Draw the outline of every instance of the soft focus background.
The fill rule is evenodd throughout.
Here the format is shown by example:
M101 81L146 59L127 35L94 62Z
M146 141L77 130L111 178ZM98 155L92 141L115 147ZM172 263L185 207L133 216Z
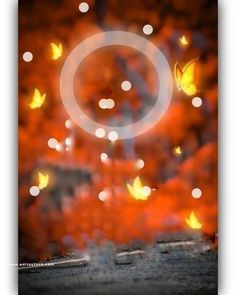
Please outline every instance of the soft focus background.
M186 231L190 230L185 220L193 210L203 224L202 233L213 235L217 230L217 7L215 1L200 0L192 2L185 0L162 1L146 0L119 1L115 0L86 1L90 7L88 12L82 14L78 8L80 1L25 1L21 0L19 4L19 248L20 260L44 259L71 249L85 249L90 240L99 243L110 240L120 244L138 240L149 241L157 238L159 233ZM173 99L168 111L159 123L147 133L131 140L112 142L88 135L72 122L65 111L60 98L59 87L60 72L64 62L71 50L81 41L98 32L117 29L137 33L153 42L165 55L173 71L176 60L182 67L191 60L198 57L201 68L201 84L197 96L202 98L202 105L198 108L193 107L192 98L174 88ZM121 124L132 114L133 119L142 117L153 104L153 97L158 88L153 68L146 58L134 50L125 47L113 46L95 52L89 56L78 70L75 82L75 90L77 98L85 112L94 119L109 124ZM143 184L153 189L147 201L135 200L129 193L125 184L132 183L136 176L140 176ZM30 195L29 189L38 183L38 171L49 175L49 185L35 197ZM120 84L123 80L130 80L130 71L140 78L142 92L138 91L135 82L130 92L121 91ZM35 87L47 95L45 102L38 110L29 108ZM63 56L57 60L51 60L51 42L63 43ZM116 101L116 107L111 110L103 110L97 105L101 97L110 97ZM154 31L149 37L142 32L145 24L152 24ZM191 42L187 47L180 46L179 39L184 33ZM55 137L60 144L57 149L50 149L47 141ZM33 52L33 60L27 63L21 58L25 51ZM193 198L191 193L194 188L201 188L202 197L198 199ZM182 151L181 155L176 155L174 149L180 145Z

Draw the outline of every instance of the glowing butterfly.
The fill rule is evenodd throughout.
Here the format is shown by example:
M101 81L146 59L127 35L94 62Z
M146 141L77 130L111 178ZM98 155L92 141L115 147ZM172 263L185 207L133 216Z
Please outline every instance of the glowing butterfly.
M62 56L63 48L62 49L62 45L60 42L58 45L54 43L51 43L52 55L51 59L52 58L54 60L56 60Z
M181 45L186 46L190 43L189 42L184 34L179 40L181 44Z
M46 97L46 94L41 95L39 90L37 89L35 89L34 92L32 100L30 104L29 105L31 109L40 108L44 102Z
M185 218L185 220L189 227L191 227L193 229L201 229L203 225L203 224L200 223L197 218L194 212L192 211L189 218Z
M147 200L149 195L150 195L151 191L152 190L148 187L143 187L143 186L139 177L136 177L133 183L133 185L131 185L127 183L127 186L128 190L133 197L137 200Z
M182 150L180 146L178 146L174 148L173 151L174 155L179 156L182 154Z
M174 71L176 83L179 90L181 90L189 96L195 95L197 92L198 91L196 83L197 81L197 60L195 59L196 60L192 60L184 67L183 72L181 69L178 63L175 64L175 68Z
M39 182L38 186L40 190L41 190L47 187L49 179L48 173L47 175L46 173L45 175L39 172L38 174Z

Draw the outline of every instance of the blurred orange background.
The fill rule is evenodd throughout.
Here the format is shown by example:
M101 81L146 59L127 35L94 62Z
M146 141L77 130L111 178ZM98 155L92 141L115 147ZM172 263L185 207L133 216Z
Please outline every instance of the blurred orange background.
M217 232L217 31L217 1L201 0L190 2L186 0L161 1L149 0L144 1L138 0L126 1L114 0L86 1L89 5L89 12L81 13L78 8L80 1L65 0L35 1L20 0L19 5L19 251L20 259L41 259L49 257L68 249L85 249L91 240L99 244L108 239L117 243L124 243L135 240L152 241L162 232L176 232L190 230L185 220L193 210L203 225L201 232L209 234ZM81 41L94 34L109 30L122 30L136 33L150 40L164 53L172 69L177 61L182 67L191 60L199 57L201 72L199 91L197 95L203 100L200 108L193 107L192 98L174 88L173 99L168 111L158 124L144 135L128 140L113 143L87 134L71 121L62 104L59 89L59 80L62 67L71 50ZM147 112L153 101L145 105L146 94L140 94L134 86L129 92L121 92L120 82L128 79L126 68L131 69L138 75L152 97L159 86L155 84L156 75L153 67L147 59L134 50L127 47L112 46L95 52L88 56L77 72L75 80L75 91L79 103L86 114L101 122L117 122L128 112L134 114ZM136 176L139 176L143 184L153 189L147 201L135 200L128 191L126 184L131 184ZM36 185L38 171L49 175L49 185L35 197L30 195L29 190L31 186ZM43 106L34 110L29 107L35 87L47 95ZM110 111L99 109L98 102L101 97L116 97L116 107ZM61 43L63 47L63 55L57 60L52 60L50 42ZM50 149L47 142L51 138L56 138L61 144L61 150ZM33 52L33 61L26 62L21 58L25 51ZM154 32L147 37L143 32L144 24L151 24ZM201 188L202 196L198 200L192 197L191 193L194 188ZM190 41L187 47L180 46L179 40L185 34ZM70 149L65 149L65 138L70 138L73 143ZM176 146L181 146L182 154L177 156L173 151ZM106 191L106 199L98 198L101 191ZM102 152L109 156L101 162ZM65 125L66 121L70 123L69 129ZM144 168L140 167L140 162L144 163ZM121 111L125 105L125 111Z

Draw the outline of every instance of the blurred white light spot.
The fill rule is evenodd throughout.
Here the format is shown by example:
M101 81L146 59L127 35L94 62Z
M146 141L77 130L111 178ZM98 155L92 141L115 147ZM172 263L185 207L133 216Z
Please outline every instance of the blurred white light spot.
M145 186L142 188L142 192L144 196L149 196L151 193L151 188L147 186Z
M83 2L79 4L79 8L80 12L85 13L89 10L89 6L88 3L84 2Z
M99 107L102 109L106 109L107 107L106 99L100 99L99 103Z
M88 261L90 261L91 258L89 254L85 253L87 254L84 254L84 259Z
M202 192L201 189L197 188L194 188L192 191L192 197L197 199L201 197L202 196Z
M58 143L58 141L54 138L50 138L48 141L48 146L52 149L56 148L56 147Z
M153 28L150 24L146 24L143 28L143 30L144 34L148 35L152 34L153 30Z
M38 196L40 194L40 190L38 186L34 186L30 187L30 188L29 192L31 196Z
M28 51L24 53L23 56L23 60L26 62L31 62L33 58L33 54L30 52Z
M69 129L72 128L73 124L71 120L69 118L67 121L66 119L65 126L65 127Z
M108 155L105 153L101 153L100 158L102 162L106 162L108 159Z
M68 136L65 140L65 143L67 147L72 145L72 139L69 137Z
M109 197L110 196L109 191L105 190L103 191L101 191L98 196L99 200L103 202L107 200Z
M100 100L99 103L99 107L102 109L110 109L114 108L115 104L114 100L112 99L104 99L104 98Z
M102 128L97 128L95 131L95 133L96 137L101 138L103 138L105 135L105 130Z
M111 131L110 133L109 131L108 138L109 140L113 142L115 142L118 138L118 133L115 131Z
M57 151L62 151L62 145L59 143L58 142L55 148Z
M202 99L199 97L194 97L192 100L192 105L197 108L201 106L202 104Z
M112 99L107 99L106 101L106 105L108 109L110 109L114 108L115 104L114 100Z
M129 91L130 90L132 86L130 82L126 80L122 82L121 85L122 90L127 91Z
M136 162L136 166L138 169L142 169L143 168L145 164L143 160L142 159L138 159Z

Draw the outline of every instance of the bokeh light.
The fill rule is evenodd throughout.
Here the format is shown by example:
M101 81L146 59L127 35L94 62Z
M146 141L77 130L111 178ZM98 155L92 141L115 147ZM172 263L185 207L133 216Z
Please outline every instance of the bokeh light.
M122 90L127 91L129 91L130 90L132 86L130 82L130 81L125 80L125 81L122 82L121 85Z
M103 138L105 135L105 130L103 128L99 128L95 130L95 133L96 137L101 138Z
M84 2L83 2L79 4L79 11L83 13L84 13L88 12L89 8L89 7L88 3Z
M202 99L199 97L194 97L192 100L192 105L197 108L201 106L202 104Z
M202 193L201 189L197 188L195 188L191 191L193 192L191 193L193 198L197 199L201 198L202 194Z
M69 129L73 127L73 125L72 120L69 119L65 121L65 127Z
M143 30L144 34L149 35L153 33L153 28L150 24L146 24L143 28Z
M30 52L28 51L24 53L22 57L25 62L31 62L33 59L33 54Z
M145 164L143 160L142 159L138 159L137 161L136 159L136 166L138 169L142 169L143 168Z
M114 142L118 140L118 133L115 131L111 131L110 133L109 131L108 138L111 142Z
M29 192L31 196L38 196L40 194L40 190L38 186L34 186L30 187L30 188Z
M54 149L55 149L58 143L58 142L55 138L51 138L48 140L48 144L49 148Z
M103 154L102 152L100 156L101 162L106 162L109 158L107 154L103 152Z

